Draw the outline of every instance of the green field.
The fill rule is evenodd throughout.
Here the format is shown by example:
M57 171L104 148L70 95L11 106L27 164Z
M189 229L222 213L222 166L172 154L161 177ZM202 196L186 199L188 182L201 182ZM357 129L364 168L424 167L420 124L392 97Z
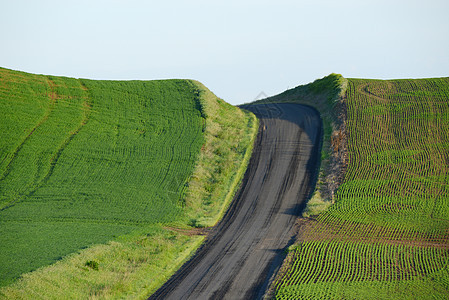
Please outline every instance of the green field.
M145 298L168 278L202 242L201 228L214 225L224 212L243 176L257 130L256 117L220 100L200 83L189 80L133 81L101 81L29 74L0 68L0 298L28 299L95 298ZM406 80L379 80L345 79L340 75L332 75L265 100L269 102L293 102L311 105L320 111L325 126L320 174L316 191L305 212L308 218L302 218L297 243L289 248L286 261L273 285L273 295L277 299L447 299L449 289L449 78Z
M161 277L167 276L198 246L203 237L182 234L169 228L189 230L190 226L214 225L239 183L251 148L257 125L253 116L234 107L217 98L198 82L186 80L136 81L98 81L39 75L0 69L0 286L8 286L0 293L7 297L33 298L32 293L56 298L65 296L69 289L81 290L77 297L126 295L137 291L144 296L164 280L159 277L155 279L151 277L161 269ZM134 274L147 277L146 282L140 278L140 286L119 286L125 282L120 276L130 277ZM160 258L159 266L144 270L143 262ZM210 143L214 134L222 134L222 143ZM44 267L56 262L59 269L55 274L52 267ZM42 268L26 276L17 282L19 275ZM125 261L120 267L113 264L121 259ZM117 276L114 280L106 276Z
M313 218L305 220L296 245L292 247L282 274L275 283L275 299L446 299L449 294L449 120L449 78L413 80L372 80L350 79L343 102L346 108L346 129L348 162L345 175L335 194L335 203L326 211Z

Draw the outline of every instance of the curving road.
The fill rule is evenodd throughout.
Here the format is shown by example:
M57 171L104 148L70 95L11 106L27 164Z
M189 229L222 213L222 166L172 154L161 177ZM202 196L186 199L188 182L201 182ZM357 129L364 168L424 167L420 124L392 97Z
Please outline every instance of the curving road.
M296 104L261 104L241 106L255 113L260 120L259 134L252 157L241 188L223 219L210 233L206 242L197 252L194 257L181 268L166 284L149 298L153 299L259 299L263 297L270 281L282 262L285 255L284 249L291 244L296 231L295 222L314 186L320 157L321 120L317 112L312 108Z

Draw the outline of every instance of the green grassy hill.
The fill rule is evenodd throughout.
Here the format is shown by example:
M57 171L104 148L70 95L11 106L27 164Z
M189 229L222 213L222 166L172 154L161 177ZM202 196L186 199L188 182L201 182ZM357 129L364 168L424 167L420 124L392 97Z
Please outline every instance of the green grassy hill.
M282 271L274 285L275 299L446 299L449 292L449 129L449 78L413 80L375 80L349 79L346 87L335 88L332 83L320 93L312 93L310 87L297 89L310 92L287 99L285 101L301 102L316 106L316 98L326 99L325 90L333 91L333 95L341 94L327 108L321 107L323 115L331 110L341 114L340 126L335 128L328 141L330 153L337 161L340 156L344 177L340 178L330 208L314 217L301 219L302 225L296 246L292 247ZM330 81L331 76L321 82ZM338 154L345 151L347 156Z
M178 266L202 240L201 236L184 234L166 228L182 228L188 231L191 225L200 226L214 225L241 178L250 152L257 124L253 115L245 113L217 98L198 82L186 80L138 81L98 81L39 75L0 69L0 285L4 296L32 298L33 293L56 297L69 296L68 288L77 290L76 297L123 295L140 292L144 297ZM137 284L131 277L148 276ZM56 274L53 267L42 268L58 261ZM15 282L20 275L38 269L34 272ZM211 142L216 135L220 135L222 142ZM159 265L151 267L150 261Z

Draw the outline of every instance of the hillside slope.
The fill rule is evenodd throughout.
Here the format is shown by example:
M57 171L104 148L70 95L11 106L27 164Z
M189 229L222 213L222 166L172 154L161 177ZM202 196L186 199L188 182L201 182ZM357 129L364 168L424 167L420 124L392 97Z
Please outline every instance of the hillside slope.
M197 236L188 236L165 228L213 225L226 203L230 186L237 186L244 160L256 131L254 117L218 99L199 83L187 80L141 81L98 81L39 75L0 69L0 104L2 113L0 127L0 285L8 285L22 274L53 263L84 248L114 240L104 250L95 250L96 257L75 263L89 282L76 284L71 288L85 291L77 296L119 294L139 290L137 286L121 287L113 286L124 279L92 279L89 271L99 269L96 275L118 267L112 265L118 257L108 257L108 251L124 252L116 247L122 242L130 253L119 276L137 272L144 262L157 257L158 252L174 256L165 259L169 267L173 269L175 260L184 259L202 238ZM9 296L48 292L45 282L38 283L37 278L45 274L50 282L71 268L76 255L62 260L59 273L45 272L23 280L2 292ZM67 273L67 282L55 284L56 294L60 296L68 292L64 286L74 284L71 271ZM211 145L210 141L214 134L222 134L224 142ZM144 295L154 277L140 284ZM149 252L143 257L134 254L145 250ZM132 249L137 242L143 249ZM204 156L209 156L211 163L205 161Z
M282 272L274 286L276 299L413 299L446 298L449 293L449 183L448 179L449 169L449 78L412 80L373 80L349 79L345 97L340 100L345 110L345 131L342 136L346 141L348 160L347 168L335 194L335 204L315 218L303 219L297 245L292 247ZM334 141L334 152L339 150Z

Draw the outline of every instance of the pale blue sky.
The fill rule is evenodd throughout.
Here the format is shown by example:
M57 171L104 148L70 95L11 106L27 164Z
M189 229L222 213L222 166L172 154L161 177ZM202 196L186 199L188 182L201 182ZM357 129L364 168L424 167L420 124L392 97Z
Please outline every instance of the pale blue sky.
M172 78L186 78L199 80L225 101L235 104L252 101L260 92L273 95L301 84L305 84L334 72L346 77L367 78L416 78L449 76L449 0L359 0L247 1L243 0L211 1L196 0L184 1L92 0L43 0L0 0L0 66L33 73L97 79L137 79L146 80Z

